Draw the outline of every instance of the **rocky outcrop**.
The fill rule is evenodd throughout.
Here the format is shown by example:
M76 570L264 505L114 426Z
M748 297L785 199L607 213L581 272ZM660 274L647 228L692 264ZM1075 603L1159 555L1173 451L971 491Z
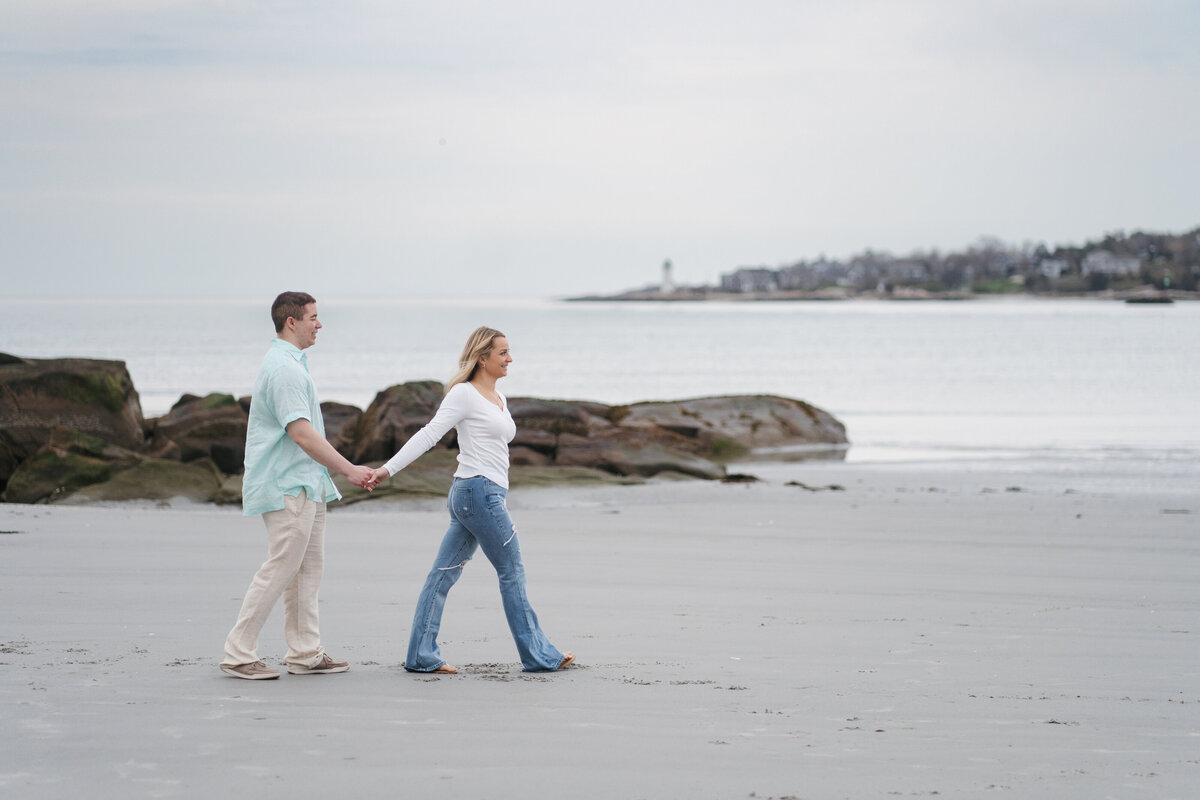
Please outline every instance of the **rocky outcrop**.
M250 399L215 393L202 397L185 395L162 417L143 421L136 391L122 362L79 359L32 360L0 355L0 483L8 483L1 498L9 502L81 502L184 497L198 502L238 503ZM513 480L543 483L559 474L564 480L636 482L652 476L724 478L726 462L760 449L807 445L845 445L844 426L824 411L798 400L757 394L614 406L593 402L514 397L508 403L518 431L509 449ZM443 385L435 380L395 385L379 393L366 411L340 403L322 404L327 437L352 462L378 464L389 458L434 416L443 396ZM347 503L378 496L444 494L453 474L457 445L453 429L427 454L371 495L336 477Z
M138 450L144 442L143 421L139 398L124 362L73 358L53 359L26 359L0 353L0 464L0 487L5 484L18 464L30 458L47 444L54 428L63 427L94 436L123 448Z

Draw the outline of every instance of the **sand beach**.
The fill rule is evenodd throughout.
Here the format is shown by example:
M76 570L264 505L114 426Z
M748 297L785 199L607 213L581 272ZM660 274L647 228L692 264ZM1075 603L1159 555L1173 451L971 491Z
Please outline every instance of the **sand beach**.
M443 650L463 674L446 678L406 673L401 664L413 603L443 527L443 513L429 504L366 503L331 514L321 606L323 640L332 654L352 661L348 674L240 682L218 672L221 644L264 547L260 520L211 506L0 507L0 696L3 702L0 788L13 797L357 796L687 798L867 798L871 797L1188 798L1200 787L1199 492L1084 474L1020 473L971 466L895 469L813 464L793 467L805 486L695 482L515 493L510 498L526 556L532 598L549 636L579 656L578 666L555 674L522 674L503 619L492 569L477 557L451 595L442 634ZM284 652L279 608L264 631L260 654L273 665Z

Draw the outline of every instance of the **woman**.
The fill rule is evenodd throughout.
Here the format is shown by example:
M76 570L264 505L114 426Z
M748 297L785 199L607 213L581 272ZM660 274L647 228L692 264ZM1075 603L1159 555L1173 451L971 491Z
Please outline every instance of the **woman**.
M436 444L451 427L458 429L459 463L447 501L451 522L418 600L405 665L408 671L455 674L458 670L443 660L436 640L447 595L478 546L496 569L506 617L526 671L551 671L569 666L576 656L557 650L544 635L526 596L525 575L516 528L506 508L509 460L508 445L517 432L505 398L496 388L497 379L505 376L512 359L506 337L494 328L480 327L472 334L463 350L458 371L450 381L443 400L433 419L415 434L387 463L373 472L369 489L398 472Z

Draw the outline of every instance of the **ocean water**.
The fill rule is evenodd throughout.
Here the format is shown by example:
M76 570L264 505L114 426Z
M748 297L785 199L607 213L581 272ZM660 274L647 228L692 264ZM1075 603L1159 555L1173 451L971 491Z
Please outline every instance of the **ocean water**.
M955 302L575 303L536 298L386 298L332 297L318 303L324 328L308 357L323 398L367 407L378 390L403 381L448 377L470 330L483 323L507 332L516 359L501 387L508 394L624 403L737 393L770 393L803 399L834 414L846 424L851 441L846 462L900 465L972 461L1002 464L1138 465L1185 481L1200 469L1200 302L1143 307L1106 300L997 299ZM273 334L267 299L247 300L1 301L0 351L31 357L76 356L124 360L133 376L146 417L164 413L184 393L249 395L258 364Z

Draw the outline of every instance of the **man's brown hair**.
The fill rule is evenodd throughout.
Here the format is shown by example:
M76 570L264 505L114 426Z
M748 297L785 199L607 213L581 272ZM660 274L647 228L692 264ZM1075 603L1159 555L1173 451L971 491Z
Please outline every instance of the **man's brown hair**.
M316 303L315 297L303 292L288 291L282 293L276 297L271 308L271 316L277 333L282 331L289 317L301 320L304 307L309 304Z

